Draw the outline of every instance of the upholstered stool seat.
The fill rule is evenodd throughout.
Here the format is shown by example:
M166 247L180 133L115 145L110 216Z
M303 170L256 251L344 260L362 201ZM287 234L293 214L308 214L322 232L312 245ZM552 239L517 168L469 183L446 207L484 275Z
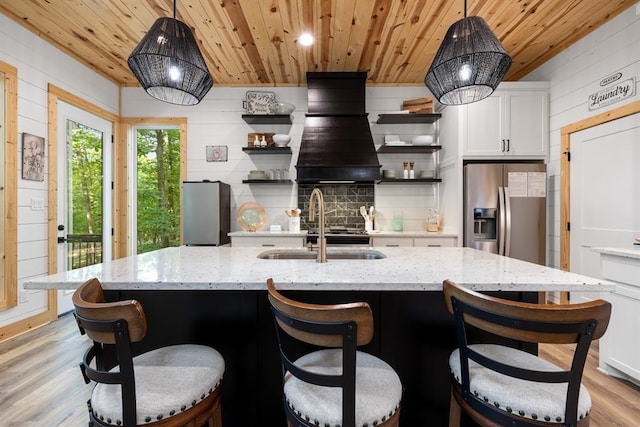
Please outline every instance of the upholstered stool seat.
M479 293L446 279L443 284L444 299L448 311L454 315L458 347L450 354L451 390L449 427L465 425L463 415L482 427L512 426L551 427L589 427L592 398L582 383L583 370L591 342L605 334L611 314L611 304L603 300L596 300L575 304L542 304L518 302ZM534 351L539 343L570 344L573 357L569 367L560 367L520 348ZM491 336L491 343L478 343L478 329ZM498 337L502 345L496 344Z
M316 304L293 300L279 293L272 279L267 279L267 285L270 302L276 326L283 378L283 406L289 427L398 427L399 423L402 392L402 386L399 377L390 365L376 356L357 350L357 346L364 346L371 342L374 331L372 310L366 302L358 302L334 304Z
M357 426L375 426L381 424L394 415L400 405L402 390L402 386L399 378L395 371L384 361L367 353L359 351L356 354L356 388L355 413ZM300 417L321 426L336 426L342 424L342 408L341 389L337 387L325 387L304 382L290 374L285 377L284 388L285 399L292 410ZM305 355L294 362L296 366L318 374L337 375L342 371L342 349L328 349L314 352Z
M212 394L221 383L225 367L224 360L218 351L206 346L186 344L165 347L154 350L133 358L136 389L137 425L142 425L172 417L194 406ZM120 384L110 384L98 383L94 388L91 399L92 410L95 417L108 424L122 425L122 396ZM119 371L117 366L109 372Z
M548 383L524 380L504 375L489 369L471 360L469 361L470 389L475 396L492 404L498 409L534 420L563 423L565 414L567 391L567 383ZM477 344L468 346L479 353L492 359L508 364L521 367L525 366L536 371L563 371L559 367L534 355L517 349L491 344ZM586 388L581 383L578 401L578 419L583 419L589 414L591 407L591 398ZM459 352L457 348L451 355L449 361L451 372L457 382L461 383L460 358Z
M208 427L222 427L221 404L221 393L225 362L221 354L211 347L193 344L170 345L141 353L134 348L133 344L143 341L147 331L146 316L140 302L133 300L107 302L99 279L93 278L80 285L72 297L75 308L74 314L81 333L87 335L93 342L84 355L80 368L86 383L96 382L91 398L87 403L89 411L89 427L135 426L164 427L199 427L206 423Z

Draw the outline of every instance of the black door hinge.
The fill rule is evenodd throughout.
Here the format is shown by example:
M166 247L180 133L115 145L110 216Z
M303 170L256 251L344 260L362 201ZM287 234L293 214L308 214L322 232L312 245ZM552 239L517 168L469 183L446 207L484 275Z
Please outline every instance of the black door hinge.
M567 157L567 161L570 162L571 160L571 155L570 151L566 151L561 154L565 154Z
M571 231L570 229L571 225L570 227L570 222L567 222L567 231Z

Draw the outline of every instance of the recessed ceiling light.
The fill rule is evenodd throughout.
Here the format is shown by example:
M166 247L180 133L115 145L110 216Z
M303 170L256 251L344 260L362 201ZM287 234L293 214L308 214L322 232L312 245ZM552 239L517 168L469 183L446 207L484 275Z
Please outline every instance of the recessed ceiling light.
M298 42L303 46L311 46L314 42L314 37L309 33L302 33L299 37Z

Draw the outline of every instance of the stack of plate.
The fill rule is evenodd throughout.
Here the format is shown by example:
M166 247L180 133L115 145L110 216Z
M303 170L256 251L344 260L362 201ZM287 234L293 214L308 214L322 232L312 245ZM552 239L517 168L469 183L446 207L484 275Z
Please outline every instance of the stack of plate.
M433 135L417 135L412 138L411 143L414 145L429 145L434 143L434 139Z
M396 172L397 171L393 170L386 169L382 171L383 175L383 178L393 179L396 178Z
M261 170L253 170L249 172L248 179L251 180L266 180L267 178L267 174L265 171Z

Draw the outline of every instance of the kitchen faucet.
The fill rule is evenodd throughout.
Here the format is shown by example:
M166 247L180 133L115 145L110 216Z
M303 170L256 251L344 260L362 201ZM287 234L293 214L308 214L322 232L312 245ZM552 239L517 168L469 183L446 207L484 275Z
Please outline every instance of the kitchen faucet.
M313 221L315 217L315 200L317 200L319 211L319 233L317 243L318 252L316 261L320 263L327 263L326 250L325 225L325 205L323 195L319 188L314 188L311 194L309 205L310 205L309 214L309 221ZM308 247L311 251L312 246Z

